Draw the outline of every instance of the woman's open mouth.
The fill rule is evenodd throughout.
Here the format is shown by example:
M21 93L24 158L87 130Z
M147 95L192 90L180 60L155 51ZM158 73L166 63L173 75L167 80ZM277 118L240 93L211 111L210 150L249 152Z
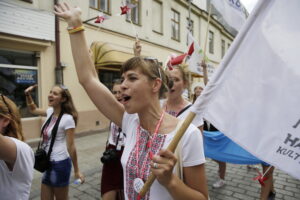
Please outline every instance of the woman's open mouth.
M125 95L121 96L123 97L123 99L122 103L127 103L131 98L131 96Z

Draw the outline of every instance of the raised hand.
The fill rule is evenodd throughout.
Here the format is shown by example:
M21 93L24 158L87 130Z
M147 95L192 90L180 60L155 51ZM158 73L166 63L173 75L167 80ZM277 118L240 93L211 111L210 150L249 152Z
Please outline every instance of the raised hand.
M27 95L29 94L37 87L39 86L36 84L31 86L30 86L27 88L26 88L24 92L26 96Z
M140 40L136 40L133 47L134 55L136 56L140 56L141 55L141 51L142 47L140 43Z
M78 26L82 24L81 19L81 9L78 7L77 6L73 7L70 6L66 3L60 3L54 6L55 10L54 13L58 16L64 19L65 19L69 26Z

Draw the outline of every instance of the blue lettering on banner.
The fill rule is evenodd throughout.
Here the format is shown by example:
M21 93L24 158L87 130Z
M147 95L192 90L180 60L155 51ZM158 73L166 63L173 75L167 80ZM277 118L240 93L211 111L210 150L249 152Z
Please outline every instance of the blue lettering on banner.
M243 11L242 4L241 5L240 0L228 0L229 5L234 8L240 11L241 13Z

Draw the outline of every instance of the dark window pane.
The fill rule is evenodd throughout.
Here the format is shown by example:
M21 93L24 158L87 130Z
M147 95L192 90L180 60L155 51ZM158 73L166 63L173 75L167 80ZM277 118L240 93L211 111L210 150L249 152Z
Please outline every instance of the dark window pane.
M0 49L0 64L10 64L14 65L31 66L37 66L37 61L36 54L33 52L20 52L8 50L2 49Z
M101 82L107 87L111 90L112 90L113 82L115 79L119 79L120 77L120 73L119 71L103 70L99 70L99 77Z

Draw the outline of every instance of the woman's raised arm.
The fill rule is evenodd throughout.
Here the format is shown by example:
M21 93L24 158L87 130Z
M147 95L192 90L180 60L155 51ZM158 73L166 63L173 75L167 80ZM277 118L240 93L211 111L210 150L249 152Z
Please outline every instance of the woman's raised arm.
M103 114L117 125L121 126L124 110L123 105L116 100L107 87L100 82L93 62L90 55L84 32L84 28L81 19L81 9L78 7L70 7L67 3L55 5L55 14L60 17L66 20L68 24L68 28L70 35L71 47L78 78L81 85L83 86L90 98L96 106Z

